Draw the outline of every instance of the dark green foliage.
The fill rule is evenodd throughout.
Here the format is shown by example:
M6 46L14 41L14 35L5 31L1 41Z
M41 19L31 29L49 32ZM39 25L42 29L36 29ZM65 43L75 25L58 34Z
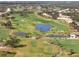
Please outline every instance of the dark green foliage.
M16 39L15 37L13 38L12 38L9 40L7 40L6 44L11 47L17 47L20 43L20 39Z
M70 49L70 53L67 55L70 55L75 54L75 53L73 49Z
M14 52L2 51L0 51L0 57L14 57L16 53Z
M7 26L5 27L9 29L13 29L13 27L11 21L7 21L7 23L3 25Z

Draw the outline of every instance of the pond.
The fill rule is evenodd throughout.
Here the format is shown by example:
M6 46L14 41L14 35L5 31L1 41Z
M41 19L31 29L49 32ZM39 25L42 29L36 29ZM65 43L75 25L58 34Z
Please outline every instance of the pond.
M58 36L47 36L50 38L67 38L67 36L60 36L56 35Z
M28 33L22 32L16 32L15 35L17 36L21 36L25 37L27 34Z
M47 32L49 32L52 27L51 25L45 24L36 24L36 29L40 31Z

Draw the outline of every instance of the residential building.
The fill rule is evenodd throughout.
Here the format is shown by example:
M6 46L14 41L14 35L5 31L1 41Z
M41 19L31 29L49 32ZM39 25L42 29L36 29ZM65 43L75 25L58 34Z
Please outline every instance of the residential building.
M59 17L57 19L63 20L68 23L72 23L74 21L69 17L71 16L62 15L62 13L59 13Z
M52 18L52 16L46 13L44 13L41 15Z

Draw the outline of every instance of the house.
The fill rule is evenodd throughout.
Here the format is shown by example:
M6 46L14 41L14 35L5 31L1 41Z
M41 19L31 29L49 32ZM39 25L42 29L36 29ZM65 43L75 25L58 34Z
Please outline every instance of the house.
M43 11L42 10L42 8L39 4L39 6L36 6L36 10L39 12Z
M76 39L77 38L75 34L71 34L70 37L70 39Z
M72 23L74 21L69 17L71 16L67 16L60 14L62 13L59 13L59 17L57 17L57 19L62 20L63 20L68 23Z
M68 38L66 39L79 39L79 35L74 34L70 34Z
M34 7L30 5L26 6L25 5L25 10L29 11L33 11L33 9Z
M11 9L9 8L7 8L6 12L11 12Z
M49 32L52 27L51 25L45 24L36 24L36 29L40 31L47 32Z
M6 16L10 14L8 13L12 10L9 8L5 9L5 10L0 12L0 17Z
M78 26L79 26L79 22L75 21L75 22L77 25Z
M43 13L42 15L47 17L52 18L52 16L46 13Z
M60 10L57 12L68 13L70 12L70 9L69 8L65 8L67 9Z

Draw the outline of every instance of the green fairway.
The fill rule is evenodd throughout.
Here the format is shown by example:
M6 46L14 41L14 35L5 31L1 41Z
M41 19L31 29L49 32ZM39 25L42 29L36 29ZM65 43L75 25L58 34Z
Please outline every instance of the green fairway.
M15 14L15 19L13 19L11 20L13 27L15 27L14 31L17 32L15 31L19 32L23 32L30 33L30 34L33 38L34 35L35 37L41 35L41 37L45 36L46 35L54 34L54 35L60 32L60 33L64 32L62 33L70 33L71 31L70 26L62 20L58 20L52 19L50 21L47 17L47 19L43 17L43 18L37 16L39 15L32 14L24 15L27 17L20 16L19 14ZM68 50L72 49L77 52L79 52L79 48L77 47L79 47L78 41L74 40L60 39L51 39L49 43L49 40L48 41L46 37L46 39L44 38L42 39L40 38L36 40L37 39L33 39L30 37L31 38L27 38L19 37L20 40L21 38L21 44L23 44L26 46L19 48L21 47L15 49L19 51L20 51L21 56L54 56L58 54L58 52L59 54L61 49L59 45L62 45L64 47L61 47L65 50L70 51ZM48 24L54 27L48 32L43 32L36 30L35 24L36 25L37 24ZM52 42L56 44L51 44L50 43L51 42L54 41ZM19 56L17 53L16 56ZM58 44L58 45L54 45L57 44ZM74 48L78 48L77 49L76 49ZM73 47L74 45L75 47Z
M27 17L20 16L19 14L15 14L15 19L12 20L12 23L15 28L16 28L16 31L21 31L25 32L36 33L34 32L40 33L37 29L36 31L35 25L32 24L48 24L52 26L54 26L50 32L46 34L52 33L55 32L60 32L67 33L71 32L70 28L67 23L66 25L65 22L62 20L57 20L51 19L51 21L50 21L45 18L40 18L38 17L34 14L29 14L25 16ZM42 33L42 32L41 31L41 33ZM54 33L54 34L55 34L56 33Z
M9 2L1 2L0 7L0 57L77 57L75 56L79 57L79 25L77 20L79 20L79 9L77 5L69 2L59 2L61 3L55 2L48 2L50 1L44 2L39 1L34 2L32 1L24 2L26 1L21 2L19 1L11 2L7 1ZM65 5L68 4L67 6Z
M21 47L15 49L21 52L19 53L23 55L20 56L48 56L48 57L56 55L58 52L59 54L60 48L58 46L52 45L47 42L50 40L43 40L45 39L41 40L37 40L27 39L23 39L21 43L25 45L26 45L26 46L22 48L23 47L19 48ZM17 54L16 56L18 56ZM57 49L54 49L55 48Z
M62 46L63 49L69 51L72 49L74 52L79 53L79 40L69 39L52 39L52 40L54 43L60 45L58 46Z

